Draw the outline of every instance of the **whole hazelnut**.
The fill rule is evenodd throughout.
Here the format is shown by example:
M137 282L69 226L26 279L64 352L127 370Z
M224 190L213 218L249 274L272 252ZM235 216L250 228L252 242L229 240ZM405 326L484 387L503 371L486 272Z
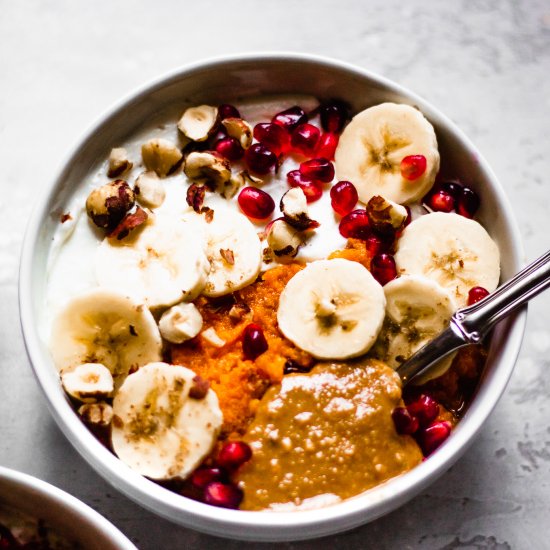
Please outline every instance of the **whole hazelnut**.
M87 214L96 226L107 230L111 230L118 225L128 211L133 207L135 200L134 193L125 180L116 180L95 189L91 192L86 201L86 206Z

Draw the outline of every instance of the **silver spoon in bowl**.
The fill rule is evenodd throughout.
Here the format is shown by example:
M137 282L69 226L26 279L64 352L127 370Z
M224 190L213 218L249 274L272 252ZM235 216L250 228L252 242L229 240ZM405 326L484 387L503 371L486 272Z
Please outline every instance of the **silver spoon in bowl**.
M456 350L467 345L480 343L495 325L505 317L515 311L541 292L550 286L550 250L523 269L511 279L499 287L485 298L470 306L457 310L453 315L447 328L427 344L422 347L396 369L404 386L417 375L428 373L435 363L443 357Z

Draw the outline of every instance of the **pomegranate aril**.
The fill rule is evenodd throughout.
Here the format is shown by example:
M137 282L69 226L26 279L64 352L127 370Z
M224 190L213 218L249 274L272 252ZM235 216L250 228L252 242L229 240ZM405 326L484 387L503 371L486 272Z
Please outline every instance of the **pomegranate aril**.
M321 105L319 109L322 129L328 132L339 133L343 128L349 115L349 109L348 105L341 101L331 101Z
M243 157L244 153L244 150L237 139L230 137L225 137L215 142L214 149L225 158L231 161L236 161Z
M316 155L320 157L326 158L329 160L334 160L335 153L339 140L339 135L331 132L328 132L321 134L316 151Z
M462 192L463 187L460 183L451 181L446 181L448 182L443 182L437 185L437 190L441 190L452 196L456 201L459 197Z
M473 218L478 209L480 204L480 200L478 195L471 188L464 187L460 195L457 200L457 210L458 214L468 218Z
M339 232L343 237L348 238L367 239L371 234L371 230L366 210L360 209L352 211L343 217L339 225Z
M372 235L366 239L366 248L368 252L370 257L383 253L387 253L391 250L394 240L392 236Z
M343 180L337 183L330 189L331 204L334 211L343 216L344 216L351 212L357 203L358 199L358 193L356 188L351 182Z
M307 122L308 118L303 109L299 106L295 106L290 108L276 114L272 119L272 123L274 123L281 126L287 130L292 131L295 127L299 125Z
M307 157L313 157L315 153L320 137L320 132L318 128L308 123L304 123L295 128L291 135L291 144L293 149Z
M424 427L428 425L436 419L439 414L439 404L434 399L427 395L423 394L406 406L409 413L417 418L421 426Z
M455 201L453 197L449 194L441 190L429 195L426 202L430 209L437 212L443 212L448 213L454 210L455 206Z
M241 118L240 114L237 108L232 105L228 104L221 104L218 108L218 115L220 120L223 120L227 118Z
M396 278L397 274L395 261L392 255L384 253L373 256L371 263L371 272L375 279L383 286L390 281Z
M315 158L301 163L299 169L302 174L307 178L317 182L329 183L333 180L335 172L334 165L327 158Z
M234 470L252 458L252 451L249 445L242 441L230 441L223 446L220 451L217 458L217 463L223 468L230 470Z
M253 134L254 138L263 145L267 147L271 151L278 156L284 153L288 150L290 137L288 132L280 125L272 123L259 123L254 127Z
M433 452L447 439L451 432L451 424L447 421L443 421L439 422L435 422L420 432L417 437L419 443L424 455L427 456Z
M225 473L219 468L208 468L204 467L196 470L193 473L191 477L191 482L194 486L198 488L203 489L210 483L214 481L221 481L225 477Z
M239 506L243 498L242 490L237 487L236 485L223 483L216 481L207 485L204 491L204 501L208 504L220 507L235 509Z
M411 415L407 408L403 407L396 407L392 412L392 417L397 433L402 435L406 434L411 435L417 431L419 427L419 422L417 418Z
M268 174L277 164L277 156L269 149L264 145L260 143L257 143L250 146L245 153L245 161L250 170L258 174L263 175Z
M400 169L402 177L410 181L414 181L424 174L426 170L427 164L426 157L423 155L410 155L405 157L401 160Z
M275 208L275 203L272 197L263 190L252 187L244 187L241 191L238 197L238 202L241 209L246 216L256 219L266 219L272 214Z
M250 323L244 328L242 340L243 352L246 359L254 360L268 349L268 344L262 329L260 326L254 323Z
M472 305L480 301L490 294L488 290L482 287L478 286L470 289L468 295L468 300L467 304Z
M298 170L293 170L287 173L287 181L291 187L300 187L305 194L307 202L310 203L314 202L320 199L323 192L321 187L306 177Z

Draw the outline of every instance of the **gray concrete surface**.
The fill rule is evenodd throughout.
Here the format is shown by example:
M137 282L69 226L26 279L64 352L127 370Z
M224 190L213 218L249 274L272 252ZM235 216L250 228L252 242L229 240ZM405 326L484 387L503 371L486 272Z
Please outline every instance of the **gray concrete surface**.
M18 324L17 268L25 224L38 191L48 184L68 149L99 114L134 87L181 64L224 53L265 50L291 50L323 54L352 62L402 83L435 104L467 132L490 162L510 197L520 225L528 258L533 258L549 248L550 168L550 7L549 1L477 0L445 1L359 0L318 0L259 2L253 0L199 1L21 1L0 0L0 463L40 477L76 495L110 519L142 549L204 548L229 550L256 546L212 538L162 521L115 492L76 453L51 419L27 361ZM290 549L326 548L429 549L550 549L550 297L549 293L533 302L522 352L507 391L471 449L450 471L414 500L392 514L352 532L320 541L283 545Z

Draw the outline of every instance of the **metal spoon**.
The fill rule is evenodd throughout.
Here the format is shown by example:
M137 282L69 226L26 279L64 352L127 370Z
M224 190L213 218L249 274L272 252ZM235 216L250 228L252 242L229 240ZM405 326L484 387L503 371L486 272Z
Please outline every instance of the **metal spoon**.
M516 310L544 290L550 286L550 250L526 267L516 275L482 300L470 306L457 310L451 318L449 326L435 338L420 349L396 369L404 385L417 375L427 373L438 360L459 348L467 345L480 343L495 325L501 320Z

